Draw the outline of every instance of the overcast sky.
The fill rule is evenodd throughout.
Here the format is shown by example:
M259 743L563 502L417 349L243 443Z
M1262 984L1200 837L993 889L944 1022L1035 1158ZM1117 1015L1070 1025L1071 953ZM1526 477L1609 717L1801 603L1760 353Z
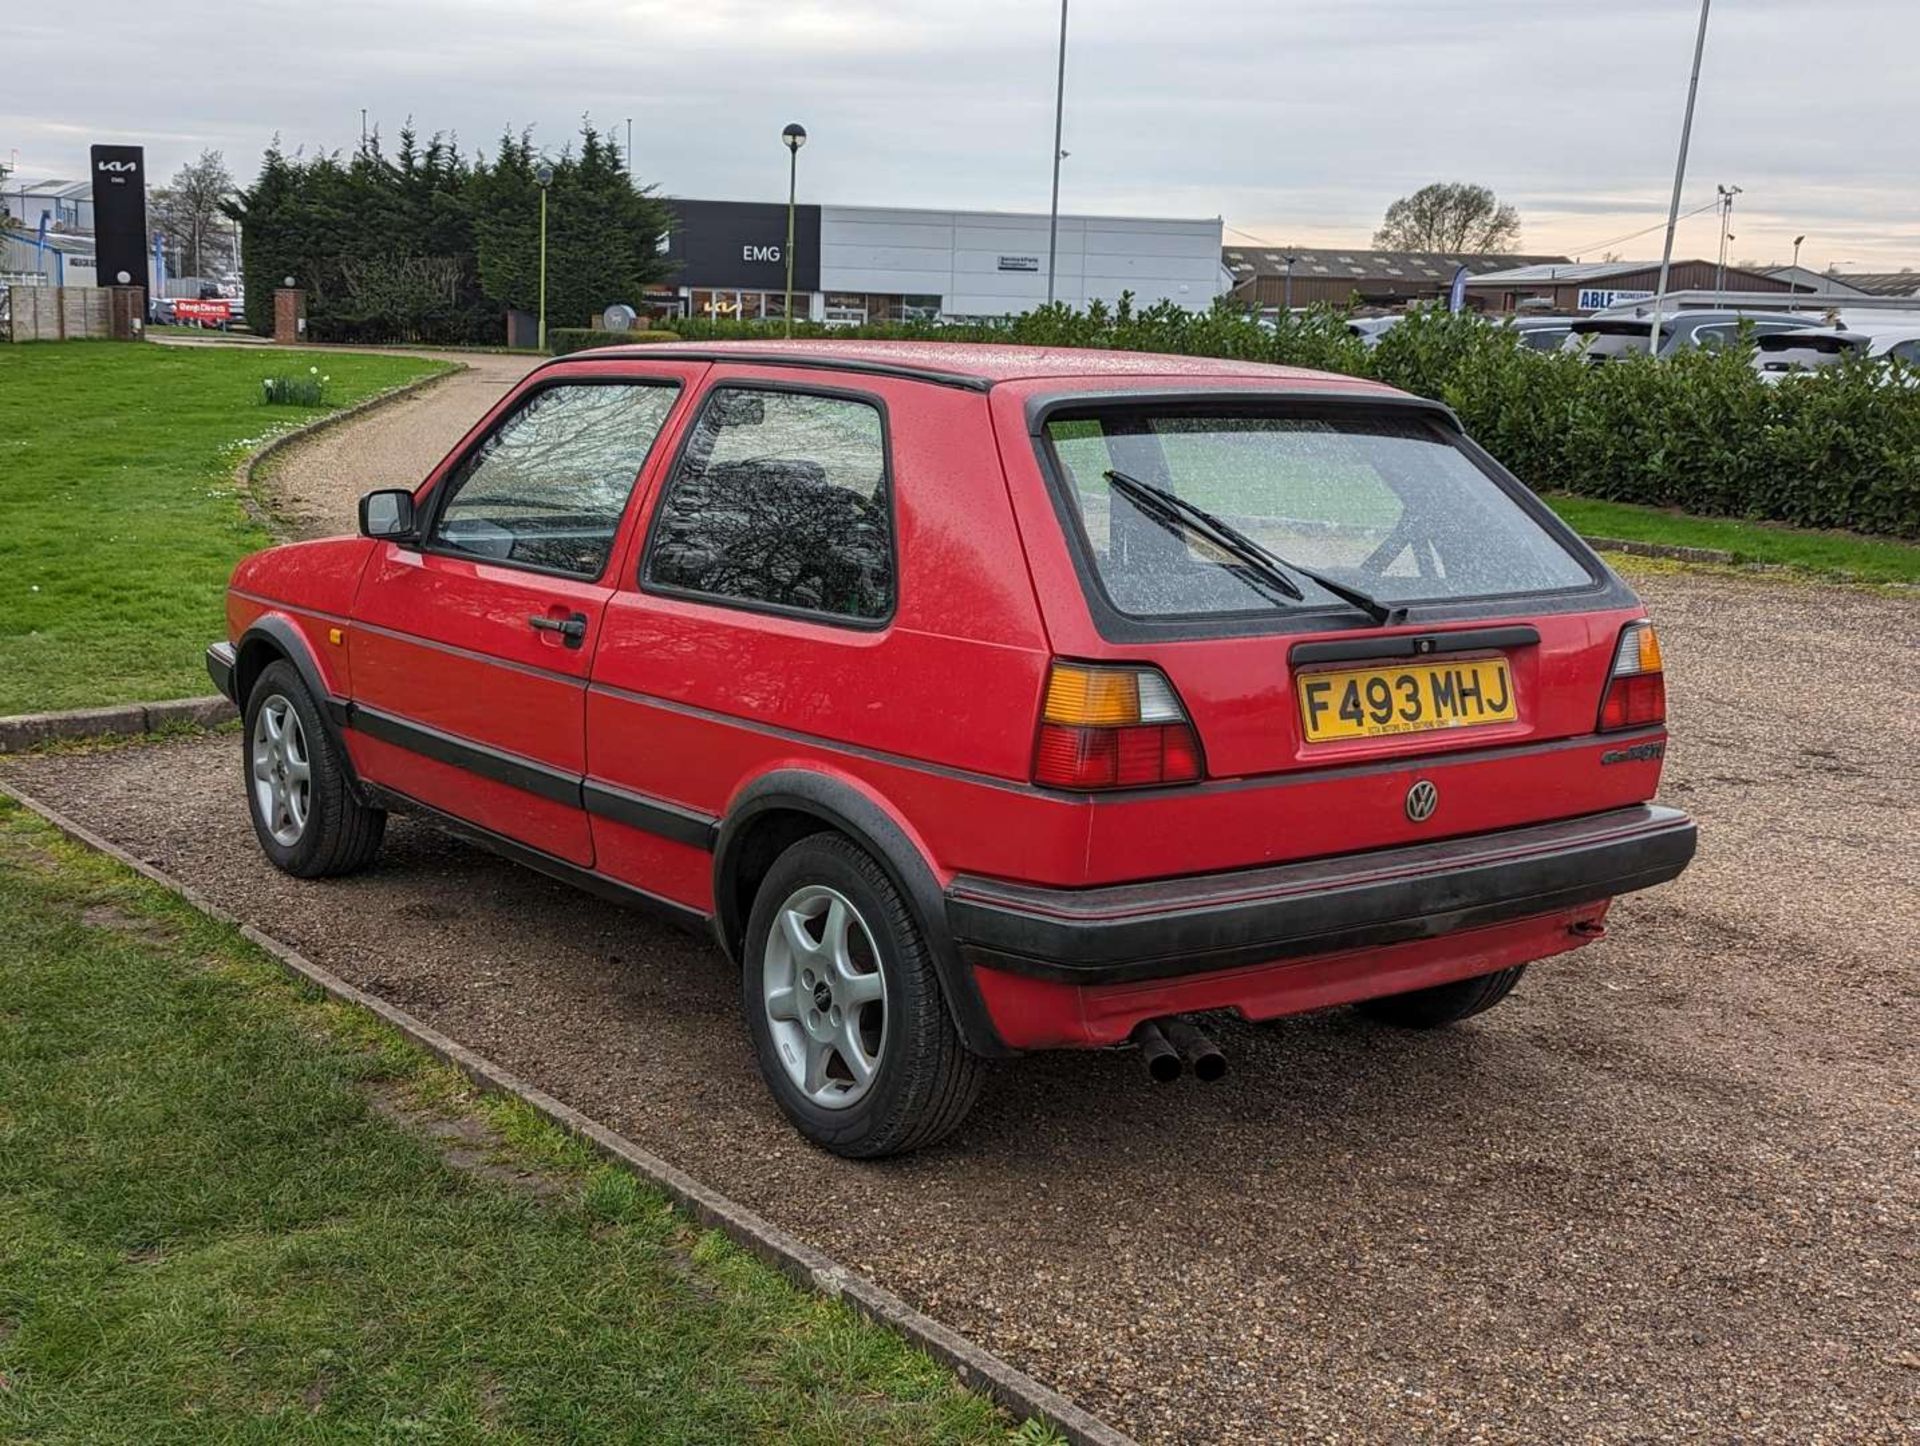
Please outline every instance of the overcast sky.
M302 0L96 0L84 10L29 0L0 1L0 156L17 149L20 175L83 176L90 142L144 143L156 179L210 146L246 181L275 131L290 149L351 148L362 110L387 138L407 119L485 149L509 125L558 150L586 115L621 134L632 117L636 175L674 196L783 199L782 125L798 119L813 137L799 159L803 200L1045 211L1059 6L1044 0ZM1062 207L1069 212L1224 217L1228 241L1364 245L1390 200L1435 178L1478 180L1520 208L1527 251L1657 256L1699 6L1685 0L1072 0ZM1804 231L1803 264L1866 270L1920 266L1920 4L1913 0L1718 0L1712 16L1684 208L1712 203L1716 181L1739 184L1732 256L1783 262ZM1716 253L1712 211L1681 224L1679 253Z

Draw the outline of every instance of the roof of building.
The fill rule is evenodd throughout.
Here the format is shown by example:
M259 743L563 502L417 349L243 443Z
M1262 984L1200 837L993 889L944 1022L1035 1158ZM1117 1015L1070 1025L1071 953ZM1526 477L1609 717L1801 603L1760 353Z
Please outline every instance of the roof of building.
M1562 260L1549 262L1536 262L1487 272L1473 277L1473 281L1499 284L1514 283L1593 281L1658 268L1660 260L1581 263ZM1677 260L1674 265L1689 264Z
M1864 294L1886 296L1920 296L1920 271L1904 270L1896 272L1863 273L1859 272L1836 273L1835 280Z
M1449 282L1462 264L1475 274L1527 263L1565 262L1567 258L1539 255L1382 251L1365 247L1321 249L1257 246L1223 247L1223 263L1238 283L1265 276L1285 276L1290 254L1294 259L1294 278L1401 278L1416 281Z
M1763 273L1775 280L1785 281L1821 292L1827 292L1838 295L1858 295L1865 294L1851 284L1850 280L1833 272L1821 272L1805 266L1790 265L1767 267Z
M1583 263L1569 262L1534 263L1476 275L1469 280L1472 286L1587 283L1600 282L1628 275L1658 271L1662 263L1657 259L1646 260ZM1712 266L1718 263L1693 258L1674 257L1668 265L1674 271L1690 266ZM1726 270L1728 278L1771 276L1767 273L1728 265Z
M1058 378L1097 378L1108 382L1133 378L1175 378L1306 383L1373 395L1392 394L1393 390L1378 384L1311 370L1229 359L1073 348L1055 348L976 343L821 339L800 341L689 342L615 346L574 353L567 358L739 361L766 365L807 366L908 376L983 390L997 382Z
M0 189L16 198L23 193L36 198L55 197L61 199L90 199L92 192L91 182L86 180L70 180L57 178L23 179L8 175Z

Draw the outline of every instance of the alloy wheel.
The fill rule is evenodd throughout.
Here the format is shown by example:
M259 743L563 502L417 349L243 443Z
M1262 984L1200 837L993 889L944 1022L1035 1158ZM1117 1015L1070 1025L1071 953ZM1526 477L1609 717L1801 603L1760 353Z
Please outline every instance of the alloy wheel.
M283 847L297 846L305 830L311 806L311 766L304 732L296 708L286 696L274 693L263 702L255 717L251 739L251 767L256 808L270 836Z
M766 1016L775 1049L791 1081L813 1104L826 1109L845 1109L863 1098L877 1077L887 1031L887 988L871 932L853 902L832 888L810 884L793 892L777 909L765 948L762 977Z

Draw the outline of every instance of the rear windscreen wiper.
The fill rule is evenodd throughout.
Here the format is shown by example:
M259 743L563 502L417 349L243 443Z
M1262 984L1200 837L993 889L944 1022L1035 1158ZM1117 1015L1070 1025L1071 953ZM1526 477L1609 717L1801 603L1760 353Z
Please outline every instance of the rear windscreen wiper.
M1304 600L1304 594L1286 573L1290 572L1307 578L1325 590L1363 612L1377 625L1386 626L1404 620L1405 609L1391 607L1355 588L1326 577L1306 567L1278 556L1236 527L1172 491L1141 480L1114 468L1103 473L1106 479L1158 520L1173 520L1254 569L1266 580L1292 599Z

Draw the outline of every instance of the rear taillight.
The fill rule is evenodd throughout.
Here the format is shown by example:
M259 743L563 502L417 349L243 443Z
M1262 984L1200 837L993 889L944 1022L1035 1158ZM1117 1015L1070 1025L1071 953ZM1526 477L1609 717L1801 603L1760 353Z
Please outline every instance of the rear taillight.
M1621 631L1597 727L1601 732L1640 727L1665 722L1666 700L1661 648L1652 625L1644 620L1628 623Z
M1057 662L1051 666L1035 753L1034 780L1041 785L1074 789L1128 788L1193 781L1202 775L1199 741L1176 694L1163 674L1154 668L1094 666Z

